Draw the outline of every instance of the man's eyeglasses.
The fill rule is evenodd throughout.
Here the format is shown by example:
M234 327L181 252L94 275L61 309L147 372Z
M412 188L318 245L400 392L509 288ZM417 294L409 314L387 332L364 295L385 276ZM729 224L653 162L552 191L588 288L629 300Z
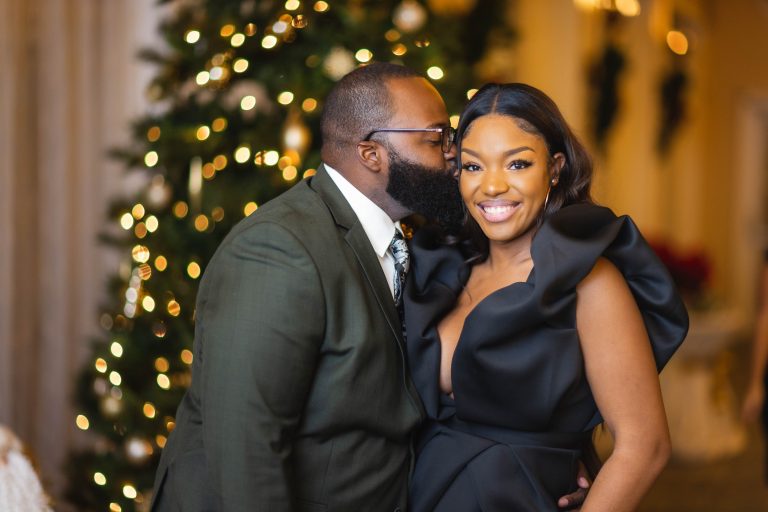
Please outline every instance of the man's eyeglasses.
M455 129L450 126L443 126L445 127L425 128L385 128L372 130L362 141L370 141L372 136L376 133L381 132L429 132L440 133L441 137L441 148L444 153L448 153L455 140Z

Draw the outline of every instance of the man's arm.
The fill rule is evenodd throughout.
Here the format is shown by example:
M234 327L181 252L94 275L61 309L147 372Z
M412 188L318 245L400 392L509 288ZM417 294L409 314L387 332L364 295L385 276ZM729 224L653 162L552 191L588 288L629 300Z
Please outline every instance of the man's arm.
M223 510L276 511L291 511L292 488L291 454L295 435L314 375L324 330L324 304L319 276L309 255L301 243L285 229L275 224L264 223L252 226L222 247L211 266L205 306L200 319L203 339L202 380L203 437L207 462Z

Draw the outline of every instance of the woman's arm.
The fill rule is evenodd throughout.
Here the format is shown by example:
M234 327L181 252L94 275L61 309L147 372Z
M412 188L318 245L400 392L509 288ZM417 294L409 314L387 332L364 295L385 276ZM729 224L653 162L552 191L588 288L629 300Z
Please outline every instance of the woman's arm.
M763 382L768 361L768 262L764 267L762 273L761 286L759 304L760 309L758 313L753 343L751 376L742 410L742 416L744 420L750 422L756 420L761 410L765 398Z
M600 259L592 271L577 287L577 324L588 380L598 407L614 440L614 449L597 476L584 504L582 512L606 511L617 512L634 510L666 464L670 454L670 439L656 367L649 339L637 305L621 273L608 260Z

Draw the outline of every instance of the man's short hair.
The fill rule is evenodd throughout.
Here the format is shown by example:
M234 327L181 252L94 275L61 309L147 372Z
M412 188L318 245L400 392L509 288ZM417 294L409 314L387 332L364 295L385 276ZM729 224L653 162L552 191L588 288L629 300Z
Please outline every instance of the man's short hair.
M345 75L332 89L326 99L321 119L321 127L323 151L333 151L347 144L355 144L360 141L373 129L386 127L393 114L394 105L387 84L388 80L400 78L423 78L421 74L407 67L390 63L375 62L360 67Z

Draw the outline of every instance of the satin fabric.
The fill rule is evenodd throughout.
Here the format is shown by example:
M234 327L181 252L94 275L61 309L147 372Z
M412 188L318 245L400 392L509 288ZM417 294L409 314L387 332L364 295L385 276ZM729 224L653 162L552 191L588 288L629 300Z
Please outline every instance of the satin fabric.
M588 204L564 207L544 222L532 241L533 269L527 280L501 288L479 302L466 318L451 365L454 400L439 392L440 346L436 325L453 307L471 271L458 247L443 245L433 231L421 230L412 242L413 263L406 292L405 315L409 333L407 344L409 365L428 417L417 438L417 459L411 481L410 501L413 512L557 510L556 499L575 490L578 461L594 427L602 421L587 381L576 325L576 286L591 271L600 256L608 259L622 272L639 307L659 371L683 341L688 329L688 315L670 276L629 217L616 217L609 209Z

